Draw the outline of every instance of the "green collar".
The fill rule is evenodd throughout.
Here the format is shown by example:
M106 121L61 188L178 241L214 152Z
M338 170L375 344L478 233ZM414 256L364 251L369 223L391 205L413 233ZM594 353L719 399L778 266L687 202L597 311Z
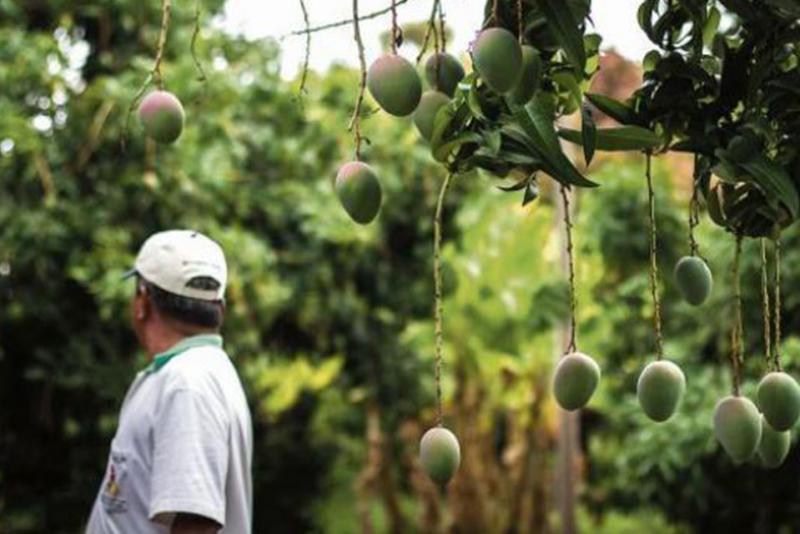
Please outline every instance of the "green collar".
M147 372L156 372L169 362L172 358L189 349L202 346L211 346L222 347L223 341L221 336L217 334L202 334L185 338L180 341L167 350L156 355L153 360L145 370Z

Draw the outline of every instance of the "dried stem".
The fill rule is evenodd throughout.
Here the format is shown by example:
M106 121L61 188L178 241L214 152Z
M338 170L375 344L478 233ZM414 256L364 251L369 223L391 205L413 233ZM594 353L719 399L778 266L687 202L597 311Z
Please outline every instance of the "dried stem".
M649 273L650 277L650 286L653 305L654 307L653 318L656 346L656 356L659 361L663 356L663 342L661 326L661 311L658 286L657 245L657 234L655 204L655 196L652 179L652 155L648 152L646 155L646 174L648 190L648 196L650 240L650 249L649 253L650 265Z
M196 53L196 45L200 30L201 6L200 0L197 0L195 8L194 27L191 39L190 49L193 61L198 72L198 81L205 83L207 79L205 71Z
M781 332L781 320L782 314L781 305L781 248L782 248L780 240L776 238L774 252L775 273L774 286L774 312L773 316L774 322L774 368L781 372L782 369L780 360Z
M577 323L576 319L577 309L577 302L575 276L574 251L572 233L573 224L571 219L569 193L567 187L562 184L560 190L564 211L563 217L564 221L566 242L566 250L568 262L569 276L570 319L570 332L569 343L566 352L573 352L577 350Z
M732 267L732 281L734 292L734 323L731 334L731 354L733 393L736 397L740 395L740 368L742 357L743 331L741 303L741 299L740 276L739 272L742 243L742 237L737 234L734 259Z
M304 59L302 70L300 87L298 88L301 95L306 92L306 85L309 66L311 43L311 32L307 31L306 33ZM310 29L310 24L308 11L304 0L299 0L299 4L302 12L306 31Z
M296 30L283 35L278 39L284 39L288 37L305 35L311 33L316 33L334 28L348 25L353 22L353 18L350 18L328 23L318 26L310 28L305 28L301 30ZM392 8L391 6L367 14L359 17L358 20L363 21L376 18L391 12ZM399 6L408 2L410 0L397 0L393 3L395 7Z
M397 53L398 44L401 38L400 29L397 22L396 0L391 0L391 45L392 53L396 55Z
M433 0L432 5L431 13L428 20L428 24L426 30L419 52L416 58L416 63L419 64L427 49L431 35L433 35L435 40L435 51L438 52L438 42L435 17L438 9L439 0Z
M360 124L361 118L361 111L365 90L367 73L364 47L360 31L358 11L358 0L353 0L353 18L354 38L357 44L360 67L360 77L359 90L354 111L349 125L348 130L354 131L355 151L355 156L356 160L360 160L361 156L361 146L362 140Z
M761 238L761 291L763 311L763 330L766 366L768 371L771 369L771 357L772 353L771 346L771 334L770 330L771 326L770 307L768 283L768 270L766 250L766 238Z
M441 264L441 223L444 200L453 174L448 173L443 182L440 190L437 202L434 221L434 312L435 328L434 332L435 338L435 377L437 420L438 427L442 425L443 418L442 413L441 370L443 351L443 306Z
M443 53L446 52L447 40L445 26L445 19L441 0L436 2L438 14L439 31L438 29L440 45L439 51ZM438 78L438 72L437 75Z

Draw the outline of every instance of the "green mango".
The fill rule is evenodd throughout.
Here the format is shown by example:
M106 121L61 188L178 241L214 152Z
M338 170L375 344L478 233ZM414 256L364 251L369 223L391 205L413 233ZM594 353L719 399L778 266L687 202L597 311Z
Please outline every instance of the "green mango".
M773 429L762 415L761 419L762 429L761 439L758 450L758 454L762 461L765 467L772 469L779 467L784 461L788 453L791 446L791 431L778 431Z
M519 78L522 65L522 50L515 36L510 32L502 28L489 28L480 33L473 47L472 54L474 67L486 84L494 91L498 93L505 93L513 88Z
M458 84L465 76L465 71L460 61L452 55L445 53L435 53L428 58L425 64L425 77L428 84L432 89L440 92L452 97Z
M686 301L693 305L697 306L703 304L707 299L710 294L713 284L713 278L710 270L704 261L700 258L696 256L685 256L679 260L675 267L674 276L677 287Z
M529 45L524 45L521 47L522 53L522 62L521 73L516 83L509 96L513 102L519 105L523 105L528 103L539 88L541 82L542 72L542 62L539 52Z
M572 411L581 408L587 404L599 384L601 373L599 366L592 358L585 354L578 352L573 352L562 357L555 370L553 386L554 395L559 405L565 410Z
M460 462L460 447L456 436L448 429L441 427L434 427L425 432L420 442L420 459L424 470L434 483L442 486L448 483L458 469Z
M334 187L337 195L344 209L353 220L360 224L369 224L377 215L381 206L382 196L381 187L377 175L371 166L359 161L353 161L345 164L341 167L336 177Z
M678 365L664 359L648 364L640 375L637 384L637 395L640 405L647 416L658 423L668 420L675 412L685 390L686 381L684 374Z
M450 101L449 97L445 94L434 90L424 92L419 104L412 117L414 123L423 138L430 141L434 126L436 114L443 106L447 105Z
M367 86L371 94L381 108L391 115L403 117L412 114L421 100L422 86L418 73L412 64L400 56L393 54L384 54L372 63L367 74Z
M758 386L756 396L759 407L770 426L777 431L785 431L792 428L800 416L800 387L793 377L783 372L770 372L762 378Z
M720 400L714 409L713 420L714 431L717 439L736 464L741 463L751 458L758 448L761 437L761 417L755 405L747 397L735 396L729 396Z
M170 92L157 90L150 93L142 100L138 109L138 115L146 135L159 143L168 144L173 143L182 133L185 117L182 105L178 98Z

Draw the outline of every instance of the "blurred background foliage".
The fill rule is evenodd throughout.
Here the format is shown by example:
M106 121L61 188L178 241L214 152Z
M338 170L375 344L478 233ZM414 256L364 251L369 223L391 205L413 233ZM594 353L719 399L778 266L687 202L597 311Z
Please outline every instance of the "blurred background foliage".
M134 117L124 146L128 106L151 66L160 13L158 0L93 3L60 0L0 3L0 532L80 532L96 493L124 391L142 360L128 326L127 304L133 288L119 279L142 241L152 232L173 227L194 227L222 242L232 270L224 335L244 381L255 414L255 532L541 532L558 529L552 486L558 413L548 393L550 370L559 351L554 330L568 314L566 283L558 260L561 240L547 183L541 200L524 208L480 174L458 176L445 208L445 422L460 436L463 464L444 501L423 474L416 458L418 438L433 423L432 214L442 174L409 122L374 113L365 122L365 158L379 169L386 198L378 222L364 228L351 223L332 194L331 179L339 163L351 157L352 145L346 127L357 87L357 73L341 67L310 76L307 95L279 77L279 47L272 41L248 42L220 32L211 22L223 1L203 0L203 25L196 51L208 77L200 82L190 49L194 12L180 3L174 11L164 71L167 88L181 97L189 120L180 142L166 149L144 141ZM687 249L688 173L678 159L662 158L657 165L659 239L667 354L682 364L688 376L688 393L678 416L661 426L648 422L635 404L635 380L653 350L647 271L646 197L642 157L597 158L589 173L602 187L577 197L576 227L581 348L601 361L604 376L599 393L580 418L583 427L579 521L585 532L738 532L791 532L800 529L800 457L795 448L780 469L768 472L756 465L733 466L713 441L710 419L714 402L729 389L730 266L734 240L704 219L698 238L717 280L712 300L699 310L682 303L671 283L672 265ZM746 242L744 276L747 394L763 371L757 242ZM796 372L800 315L798 233L793 227L784 237L784 367Z

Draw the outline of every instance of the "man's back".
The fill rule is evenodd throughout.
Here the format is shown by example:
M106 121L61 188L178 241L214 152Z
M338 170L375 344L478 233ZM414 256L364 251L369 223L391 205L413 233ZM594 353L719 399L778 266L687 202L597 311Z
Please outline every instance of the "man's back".
M151 367L137 376L123 402L118 429L112 444L106 473L87 528L88 533L168 532L168 526L176 513L199 515L211 519L224 526L221 532L241 534L251 531L252 485L251 481L252 433L249 409L237 374L229 358L220 347L221 341L218 336L196 336L186 339L166 357L156 358Z

